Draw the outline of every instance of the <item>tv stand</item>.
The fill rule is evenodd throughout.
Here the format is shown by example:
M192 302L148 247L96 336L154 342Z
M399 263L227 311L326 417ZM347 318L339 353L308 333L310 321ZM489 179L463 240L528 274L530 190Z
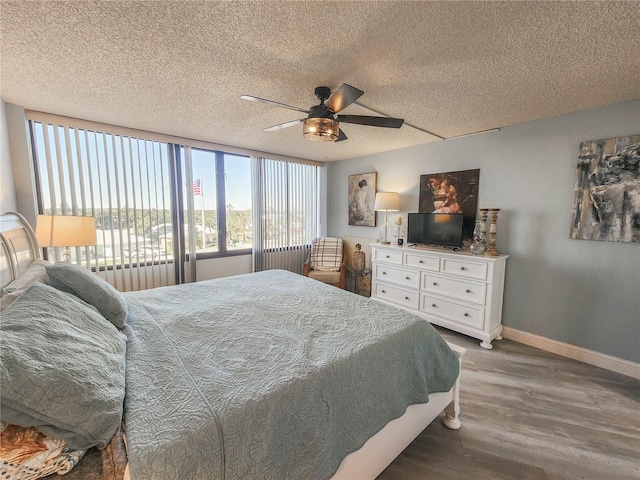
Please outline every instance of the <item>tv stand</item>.
M408 248L394 245L372 244L372 285L371 298L405 309L435 324L481 340L481 347L491 350L493 339L501 339L502 326L501 320L506 260L509 255L500 255L496 257L473 256L469 251L443 251L443 247L431 247L423 245Z

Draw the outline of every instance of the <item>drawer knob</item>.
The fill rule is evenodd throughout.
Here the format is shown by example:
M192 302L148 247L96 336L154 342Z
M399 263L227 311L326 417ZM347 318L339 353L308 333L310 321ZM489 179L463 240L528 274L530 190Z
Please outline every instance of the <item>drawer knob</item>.
M433 308L436 308L437 306L434 302L432 305Z
M411 280L409 276L408 277L407 275L406 280Z
M385 271L383 271L382 274L385 275L388 273Z
M461 271L464 271L465 269L464 265L463 267L462 265L460 268Z
M433 282L433 286L438 286L437 282Z
M386 290L383 290L380 292L385 293L386 293Z
M419 260L419 263L422 264L425 262L423 260Z
M466 293L471 293L471 290L467 289L466 288Z
M410 298L406 296L405 295L405 300L410 300Z
M471 316L467 313L464 313L465 318L466 317L467 317Z
M390 256L388 255L386 255L386 258L390 258Z

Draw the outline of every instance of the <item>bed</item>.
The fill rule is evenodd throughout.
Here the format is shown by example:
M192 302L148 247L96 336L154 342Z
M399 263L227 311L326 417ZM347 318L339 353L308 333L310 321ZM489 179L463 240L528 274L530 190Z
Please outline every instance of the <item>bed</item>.
M373 479L433 420L443 412L443 422L450 430L459 428L459 370L464 348L447 344L427 322L403 311L286 271L265 272L117 295L126 309L126 321L109 323L102 300L71 291L98 310L102 328L115 330L114 342L125 342L122 426L100 453L94 447L65 478L94 478L96 455L108 453L111 462L127 463L113 470L119 478L209 478L213 479L292 478ZM40 254L31 227L18 214L5 214L0 217L0 267L2 288L26 273ZM28 307L22 295L4 311L3 316ZM58 296L52 286L36 285L26 292ZM56 279L53 267L47 267L47 280ZM89 414L91 421L108 415ZM126 454L116 454L123 446L126 438ZM63 296L59 302L76 302Z

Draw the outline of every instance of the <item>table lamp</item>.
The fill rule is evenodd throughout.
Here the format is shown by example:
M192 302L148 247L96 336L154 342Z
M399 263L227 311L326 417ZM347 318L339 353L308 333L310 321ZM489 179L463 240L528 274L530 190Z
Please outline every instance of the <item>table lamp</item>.
M388 223L388 211L399 211L399 193L393 192L378 192L375 197L374 210L379 211L384 211L385 213L384 226L383 224L384 232L384 237L381 242L383 244L391 244L387 239Z
M36 231L36 239L41 247L64 247L64 262L70 262L70 247L94 245L97 243L97 239L95 221L95 217L59 215L54 216L46 215L39 215L37 220Z

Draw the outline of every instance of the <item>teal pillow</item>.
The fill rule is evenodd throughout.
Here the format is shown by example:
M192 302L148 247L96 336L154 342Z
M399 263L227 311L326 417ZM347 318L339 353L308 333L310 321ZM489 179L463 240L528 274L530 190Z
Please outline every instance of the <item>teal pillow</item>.
M0 344L1 367L0 418L7 423L27 427L34 427L50 437L65 439L72 449L105 448L119 428L122 418L125 389L125 368L126 336L90 306L70 295L44 284L37 283L31 286L2 313Z
M127 304L121 293L96 274L75 264L64 262L46 266L46 283L65 292L71 293L93 306L108 320L120 329L124 328L127 315Z

